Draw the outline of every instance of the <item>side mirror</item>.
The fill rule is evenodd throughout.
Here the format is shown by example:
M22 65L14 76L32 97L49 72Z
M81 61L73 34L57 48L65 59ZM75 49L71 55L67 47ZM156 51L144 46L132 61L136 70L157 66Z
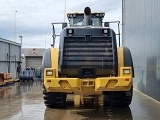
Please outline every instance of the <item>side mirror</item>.
M109 27L109 22L104 22L104 27Z
M67 28L67 23L62 23L62 28L63 30L66 26Z

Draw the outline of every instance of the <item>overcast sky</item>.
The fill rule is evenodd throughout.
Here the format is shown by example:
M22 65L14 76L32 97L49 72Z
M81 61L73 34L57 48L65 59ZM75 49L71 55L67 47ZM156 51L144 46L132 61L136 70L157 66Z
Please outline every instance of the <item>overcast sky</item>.
M65 0L0 0L0 38L8 39L9 40L14 41L14 36L15 16L16 18L16 42L20 42L19 36L23 35L23 42L22 47L25 48L49 48L52 43L52 27L51 23L54 22L64 22L64 12ZM104 22L105 21L121 21L122 17L120 16L122 15L121 10L121 0L66 0L66 13L71 12L83 12L85 7L88 6L90 7L92 12L105 12ZM57 31L56 32L58 35L60 31L60 26L56 26ZM114 26L110 26L116 29L118 29ZM58 46L57 42L55 46ZM46 40L46 44L45 46L45 42Z

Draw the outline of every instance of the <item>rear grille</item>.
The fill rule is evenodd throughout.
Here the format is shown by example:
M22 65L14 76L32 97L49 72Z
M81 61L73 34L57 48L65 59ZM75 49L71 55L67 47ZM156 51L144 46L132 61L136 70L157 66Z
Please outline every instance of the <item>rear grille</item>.
M64 42L63 57L62 68L97 68L110 69L114 68L114 55L112 39L111 37L100 37L102 38L97 37L93 37L89 40L85 40L85 37L65 37Z

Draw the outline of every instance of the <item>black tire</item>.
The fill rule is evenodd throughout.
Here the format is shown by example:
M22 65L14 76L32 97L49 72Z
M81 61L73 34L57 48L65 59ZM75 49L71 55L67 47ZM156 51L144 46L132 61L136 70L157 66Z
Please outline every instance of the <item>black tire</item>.
M133 87L131 87L131 90L126 92L124 92L125 96L124 100L125 98L124 102L125 101L124 105L126 106L130 105L132 101L133 91Z
M133 90L133 88L131 88L131 90L126 92L122 91L124 92L115 92L114 99L112 105L112 106L125 107L130 105L132 100Z
M103 95L104 99L103 97L103 106L106 107L110 107L112 103L111 104L111 100L112 92L104 92Z
M133 62L130 50L126 47L123 47L124 51L124 66L127 67L132 67L132 75L134 78L134 69Z
M130 66L128 67L132 67L132 77L134 77L134 69L132 57L130 50L126 47L124 47L124 66L126 67ZM133 84L130 90L131 91L128 91L123 93L125 97L124 100L125 101L124 104L126 106L131 104L133 93Z
M104 92L104 106L127 106L131 104L133 93L133 85L129 91L118 91L108 92ZM127 47L123 47L124 55L124 66L127 67L132 67L132 74L134 78L134 70L132 58L130 51Z
M43 87L43 92L44 102L46 106L50 108L54 108L59 107L57 108L61 107L65 107L66 103L66 95L67 97L66 93L51 92L47 92L44 86ZM50 49L46 49L46 51L44 53L42 63L42 78L43 80L43 75L45 67L46 68L51 68L51 49L49 48Z
M34 81L34 78L32 78L31 81Z
M104 95L104 106L107 107L111 106L120 107L125 107L130 105L132 100L133 91L133 87L132 86L131 90L126 92L127 91L123 91L109 92L105 92Z
M44 88L43 91L43 96L45 105L50 108L59 108L67 106L66 105L66 97L67 97L66 93L51 92L47 92Z
M43 80L43 75L45 67L46 68L51 68L51 49L49 48L50 49L46 49L43 55L42 64L42 73L41 71L42 78Z

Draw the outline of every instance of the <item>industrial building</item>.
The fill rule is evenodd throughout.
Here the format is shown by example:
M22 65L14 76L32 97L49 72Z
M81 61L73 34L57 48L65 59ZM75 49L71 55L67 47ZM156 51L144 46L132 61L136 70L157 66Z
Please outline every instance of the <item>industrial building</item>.
M0 39L0 50L1 48L0 52L1 50L0 55L0 73L12 73L13 78L18 78L18 73L20 69L21 59L21 44L11 41L1 38Z
M0 39L0 46L1 50L0 55L0 73L12 73L13 78L18 78L19 73L21 69L25 69L26 67L30 67L41 68L42 61L42 57L45 50L44 48L22 48L21 50L21 44L8 40L1 38Z
M127 46L131 51L133 59L134 65L135 76L134 81L134 87L144 93L160 101L160 15L159 17L160 11L160 0L122 0L122 31L123 29L122 38L123 46Z
M44 48L22 48L22 60L21 69L25 69L27 67L33 67L34 66L36 68L41 68L42 60L43 55L45 50Z

